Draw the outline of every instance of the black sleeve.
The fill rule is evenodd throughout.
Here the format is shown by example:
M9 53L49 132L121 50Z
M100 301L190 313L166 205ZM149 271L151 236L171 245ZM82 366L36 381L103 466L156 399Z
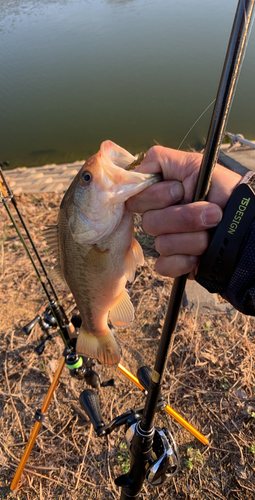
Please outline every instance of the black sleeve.
M206 252L202 257L195 280L212 293L218 293L238 310L245 314L255 316L255 172L248 172L243 178L233 192L225 208L223 219L213 232L212 238L209 246Z

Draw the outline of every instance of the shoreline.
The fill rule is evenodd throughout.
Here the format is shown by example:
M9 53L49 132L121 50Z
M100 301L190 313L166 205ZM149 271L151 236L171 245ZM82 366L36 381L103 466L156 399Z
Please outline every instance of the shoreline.
M40 193L50 192L63 193L69 186L74 177L85 162L85 160L78 160L74 162L58 164L53 163L35 167L27 167L25 166L10 170L4 170L3 172L11 189L13 190L14 194L27 193ZM255 149L246 146L236 145L232 147L228 144L223 144L220 149L219 158L219 163L243 176L249 170L255 171Z

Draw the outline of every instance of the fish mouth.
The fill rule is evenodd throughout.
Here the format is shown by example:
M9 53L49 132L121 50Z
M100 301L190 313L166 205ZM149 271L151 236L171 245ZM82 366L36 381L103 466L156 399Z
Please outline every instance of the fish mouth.
M162 174L148 174L126 170L124 169L137 159L137 158L124 149L110 141L104 141L101 145L100 150L104 172L108 179L113 183L113 188L109 200L111 204L116 204L125 202L126 200L142 191L149 186L162 180Z
M119 146L110 140L106 140L101 144L100 148L100 152L102 156L102 159L111 164L120 168L124 169L128 166L135 161L136 157L123 148Z
M127 201L131 197L139 193L151 185L155 183L160 182L162 178L161 174L143 174L136 172L132 172L132 179L130 178L125 182L118 186L109 201L113 204L121 203Z

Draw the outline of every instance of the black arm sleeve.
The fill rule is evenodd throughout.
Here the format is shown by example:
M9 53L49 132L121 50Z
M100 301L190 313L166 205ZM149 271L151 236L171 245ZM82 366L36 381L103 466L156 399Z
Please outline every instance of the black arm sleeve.
M240 182L232 194L225 208L223 219L213 232L212 238L209 246L206 252L202 257L195 280L212 293L218 293L238 310L245 314L255 316L255 172L248 172Z

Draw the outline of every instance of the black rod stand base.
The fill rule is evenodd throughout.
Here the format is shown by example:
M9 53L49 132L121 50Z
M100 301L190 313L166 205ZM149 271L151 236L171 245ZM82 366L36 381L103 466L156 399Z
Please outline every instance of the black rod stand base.
M130 452L131 452L131 458L130 471L126 474L122 475L115 479L115 485L122 487L122 490L120 499L123 500L134 499L138 500L146 474L146 467L151 456L154 434L154 427L153 427L147 431L143 431L140 426L140 422L138 422L134 436L132 440Z

